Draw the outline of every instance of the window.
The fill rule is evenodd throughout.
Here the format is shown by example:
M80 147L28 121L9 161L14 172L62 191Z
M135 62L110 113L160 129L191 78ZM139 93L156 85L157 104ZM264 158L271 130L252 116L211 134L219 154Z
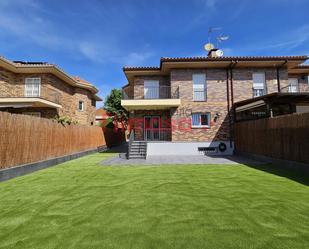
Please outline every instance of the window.
M79 101L78 108L79 111L84 111L84 102L83 101Z
M41 113L39 112L23 112L24 115L28 115L37 117L41 117Z
M261 96L266 94L265 79L265 73L253 73L253 97L256 97Z
M196 101L206 101L206 75L204 74L194 74L192 75L193 85L193 100Z
M26 78L25 81L25 96L28 97L39 97L40 95L40 91L41 79L39 78Z
M96 101L97 100L93 99L91 101L92 106L95 107L96 107Z
M288 92L293 93L299 92L298 91L298 79L296 78L289 78L288 80L289 84L288 88Z
M145 80L144 83L144 98L147 99L159 99L159 81L157 80Z
M206 127L210 127L210 113L193 113L192 116L192 125L193 129L195 127L201 128Z

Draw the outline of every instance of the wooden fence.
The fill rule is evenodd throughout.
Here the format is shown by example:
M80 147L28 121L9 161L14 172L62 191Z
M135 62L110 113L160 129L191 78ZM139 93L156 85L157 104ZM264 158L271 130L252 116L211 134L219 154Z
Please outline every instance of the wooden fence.
M266 156L279 159L309 163L309 113L304 113L302 114L295 114L280 116L273 118L262 119L253 121L240 122L235 124L235 145L236 151L253 154Z
M84 151L90 149L94 149L105 144L104 136L100 127L75 125L70 125L64 126L51 120L23 115L12 114L4 112L0 112L0 168L7 168L27 163L34 162L71 154L77 152Z

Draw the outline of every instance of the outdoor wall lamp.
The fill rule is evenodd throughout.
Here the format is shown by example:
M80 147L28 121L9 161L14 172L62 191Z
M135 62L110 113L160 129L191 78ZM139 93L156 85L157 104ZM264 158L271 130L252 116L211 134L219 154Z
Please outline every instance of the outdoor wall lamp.
M214 122L217 122L218 118L222 115L220 113L216 112L216 114L214 116Z

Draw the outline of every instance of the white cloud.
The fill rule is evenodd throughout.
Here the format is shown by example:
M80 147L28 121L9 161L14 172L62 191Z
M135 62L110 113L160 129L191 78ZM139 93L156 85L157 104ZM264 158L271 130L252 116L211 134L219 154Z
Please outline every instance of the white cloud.
M309 42L309 25L304 25L294 29L289 32L282 33L280 34L276 34L275 36L266 38L263 42L264 43L257 43L244 48L245 50L270 51L276 52L277 51L288 53L296 50L307 42Z

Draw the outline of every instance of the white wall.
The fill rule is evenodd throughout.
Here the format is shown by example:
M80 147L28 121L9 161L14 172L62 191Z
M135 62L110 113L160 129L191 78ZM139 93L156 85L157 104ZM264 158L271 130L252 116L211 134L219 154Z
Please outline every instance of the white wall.
M234 143L232 143L232 148L230 147L230 143L227 141L217 141L213 142L148 142L147 145L147 156L152 155L203 155L204 153L198 151L198 147L218 147L221 142L225 143L227 148L226 151L222 152L221 153L218 149L216 154L215 152L207 153L210 155L232 155L233 153L234 147Z

